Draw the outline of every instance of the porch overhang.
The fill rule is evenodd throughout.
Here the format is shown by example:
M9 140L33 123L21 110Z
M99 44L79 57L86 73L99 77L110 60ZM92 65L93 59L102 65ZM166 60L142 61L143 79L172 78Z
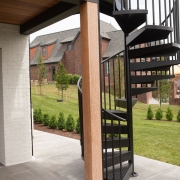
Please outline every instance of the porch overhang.
M0 3L1 8L0 13L0 23L12 24L16 25L20 25L20 34L23 34L28 35L48 26L72 15L77 14L80 12L80 5L84 2L88 2L99 3L99 6L100 12L110 16L112 16L112 12L113 8L112 4L112 0L49 0L45 1L41 0L37 1L25 0L17 1L19 0L10 1L2 0Z

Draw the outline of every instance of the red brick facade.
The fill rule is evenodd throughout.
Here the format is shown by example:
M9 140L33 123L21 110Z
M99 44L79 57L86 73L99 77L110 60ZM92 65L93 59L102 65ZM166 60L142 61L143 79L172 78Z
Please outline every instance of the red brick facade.
M172 82L172 92L171 97L169 101L169 104L174 105L180 105L180 91L175 80Z
M81 75L82 70L81 61L81 37L79 34L78 36L74 42L73 45L72 49L70 50L67 49L67 45L70 43L66 43L62 44L62 50L65 52L62 60L60 61L64 64L65 70L66 68L67 73L72 74L77 74ZM55 71L56 69L57 71L58 63L47 63L46 66L47 81L53 81L53 67L55 67ZM31 80L38 80L38 69L37 65L32 65L30 66L31 76ZM101 49L102 57L104 54L108 46L109 41L105 39L101 39ZM55 44L50 44L52 45L47 46L47 57L43 57L44 60L47 59L52 51ZM31 48L30 51L30 59L32 59L35 54L37 47L36 48Z

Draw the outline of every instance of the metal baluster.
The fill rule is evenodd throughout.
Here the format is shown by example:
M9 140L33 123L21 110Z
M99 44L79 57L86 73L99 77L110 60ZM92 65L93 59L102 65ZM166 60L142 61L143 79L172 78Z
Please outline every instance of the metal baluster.
M161 25L161 0L159 0L159 25Z
M155 11L154 0L152 0L152 8L153 20L153 25L155 25Z
M107 64L108 70L107 69L108 74L108 79L109 93L109 108L111 111L111 95L110 82L110 60L107 61L108 65Z
M148 15L146 13L146 26L148 23ZM147 0L145 0L145 8L147 11Z
M113 59L113 77L114 91L114 101L113 101L114 105L114 109L116 109L115 104L114 102L116 102L115 101L116 89L115 76L115 70L114 61L115 61L116 61L116 57L115 60L114 60Z
M106 110L106 83L105 70L105 64L107 63L103 63L103 71L104 85L104 107Z
M131 10L131 0L129 0L129 10Z
M168 26L167 19L167 13L166 4L166 0L164 0L164 7L165 19L165 26Z
M172 27L172 18L171 5L171 0L169 0L169 7L170 21L170 27ZM170 41L172 44L172 31L170 34Z
M137 9L139 9L139 0L137 0Z
M121 85L120 87L121 83L121 75L120 68L121 64L120 59L120 55L118 55L118 67L119 77L118 75L119 79L119 98L121 98Z

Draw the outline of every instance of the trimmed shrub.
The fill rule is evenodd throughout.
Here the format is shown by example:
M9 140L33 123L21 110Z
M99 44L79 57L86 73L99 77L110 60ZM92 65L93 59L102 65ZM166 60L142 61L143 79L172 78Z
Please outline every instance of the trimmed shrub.
M39 123L43 123L43 115L41 109L39 107L37 115L37 122Z
M76 74L74 74L73 77L73 83L76 84L77 84L78 81L80 77L80 75Z
M49 114L44 114L43 123L46 127L47 126L49 125L50 118Z
M78 134L80 134L80 118L78 118L76 122L76 128L75 129Z
M147 115L147 119L151 120L154 116L153 112L151 108L151 106L148 107Z
M69 84L72 84L73 82L73 75L71 74L67 74L69 80Z
M158 108L157 112L156 110L155 118L158 120L162 120L163 116L163 112L161 108Z
M34 122L37 122L38 120L38 111L39 110L35 109L34 108L33 115Z
M173 117L173 113L171 108L169 107L168 106L166 113L166 118L167 120L172 121Z
M49 123L50 124L48 124L51 129L56 129L57 128L57 124L56 117L57 116L53 115L50 120Z
M58 129L62 130L65 129L65 122L64 115L61 111L59 114L58 121L58 126L57 124L58 128Z
M180 122L180 111L179 109L177 116L177 121Z
M66 130L69 131L73 131L75 128L75 122L73 117L70 113L69 115L66 122Z

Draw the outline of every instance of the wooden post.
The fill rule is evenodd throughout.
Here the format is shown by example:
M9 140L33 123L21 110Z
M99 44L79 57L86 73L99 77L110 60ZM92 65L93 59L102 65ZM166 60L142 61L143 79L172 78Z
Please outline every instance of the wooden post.
M89 2L85 2L81 5L80 9L81 31L81 39L82 57L81 55L82 63L82 81L83 101L83 105L84 137L84 160L85 180L102 180L102 155L101 132L101 117L100 94L100 71L99 38L99 12L97 3Z

